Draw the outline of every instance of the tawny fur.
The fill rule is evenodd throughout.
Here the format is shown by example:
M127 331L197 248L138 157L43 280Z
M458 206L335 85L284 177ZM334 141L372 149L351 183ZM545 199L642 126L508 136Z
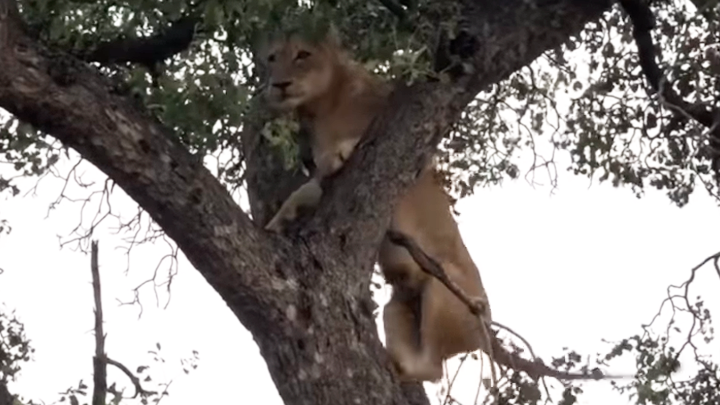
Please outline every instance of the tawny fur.
M281 232L283 222L296 218L298 206L316 206L322 194L319 181L340 169L364 134L373 117L384 107L391 88L347 57L333 36L317 43L302 40L298 35L292 35L273 42L265 53L269 74L267 97L271 105L280 110L294 110L298 118L309 124L313 155L317 170L313 178L289 197L265 229ZM386 280L393 286L393 296L383 311L387 349L402 380L435 381L442 377L442 361L459 353L481 349L488 353L489 343L483 336L480 322L456 296L437 280L423 271L404 248L393 244L386 237L379 250L379 263ZM431 163L420 175L415 184L396 202L390 227L413 238L423 250L441 264L449 278L465 290L466 294L487 303L487 298L479 273L462 240L456 222L450 213L450 200L434 174L434 167ZM490 310L487 304L486 320L491 320Z

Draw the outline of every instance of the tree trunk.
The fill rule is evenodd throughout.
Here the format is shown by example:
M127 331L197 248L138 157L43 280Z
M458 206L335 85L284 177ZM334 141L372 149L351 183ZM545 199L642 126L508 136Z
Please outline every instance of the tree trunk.
M0 107L69 145L113 180L150 215L177 244L255 338L285 404L427 404L421 385L399 385L394 379L375 327L369 282L377 248L389 219L394 200L411 184L417 172L466 105L481 90L531 62L544 51L559 46L588 22L597 18L612 5L609 0L543 0L462 1L465 28L478 42L469 59L476 71L452 83L421 83L396 89L389 108L369 127L368 136L341 172L331 181L321 206L299 233L286 237L268 234L259 227L268 217L273 205L282 199L274 189L272 150L250 128L243 138L246 147L251 200L255 223L239 208L225 188L158 121L113 92L111 84L93 68L65 54L48 49L24 34L11 0L0 0Z
M10 394L4 381L0 380L0 405L13 405L13 396Z

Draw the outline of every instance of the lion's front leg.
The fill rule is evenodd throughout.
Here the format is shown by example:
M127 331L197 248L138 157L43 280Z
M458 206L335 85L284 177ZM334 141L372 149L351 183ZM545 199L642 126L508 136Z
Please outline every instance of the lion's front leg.
M316 165L316 169L312 179L306 183L288 197L271 221L266 225L265 229L271 231L278 232L282 232L284 222L296 219L298 215L298 209L301 207L314 208L318 206L323 193L320 184L321 180L334 174L341 168L349 157L358 141L357 139L350 139L336 144L327 150L318 149L314 150L314 160Z
M268 223L265 227L266 230L281 233L283 228L284 221L291 221L297 218L299 207L305 207L312 208L318 205L322 195L322 189L320 185L320 181L316 178L312 178L289 196L275 215Z

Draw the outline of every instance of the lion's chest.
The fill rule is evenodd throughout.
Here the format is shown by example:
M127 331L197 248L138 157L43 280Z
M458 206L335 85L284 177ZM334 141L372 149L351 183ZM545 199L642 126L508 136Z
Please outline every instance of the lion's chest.
M339 114L314 121L312 127L312 145L313 153L316 158L323 155L342 155L343 161L347 158L357 143L363 136L369 120L357 116L353 114Z

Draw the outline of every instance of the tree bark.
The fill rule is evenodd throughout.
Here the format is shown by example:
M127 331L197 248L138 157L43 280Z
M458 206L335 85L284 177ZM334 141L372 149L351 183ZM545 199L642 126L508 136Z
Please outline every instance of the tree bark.
M398 87L391 97L391 106L372 124L364 141L339 175L331 179L321 206L300 232L287 237L268 234L258 227L269 214L259 211L263 195L260 184L274 184L266 176L267 146L245 149L260 155L248 156L255 224L244 214L224 187L158 121L112 90L110 83L93 68L71 56L47 48L25 35L10 0L0 0L0 107L62 141L109 176L161 226L256 339L277 389L286 404L427 404L420 385L399 385L394 379L376 330L369 284L377 247L385 231L394 201L414 180L415 175L461 112L480 90L507 77L511 73L531 62L544 51L559 46L589 21L599 18L611 5L610 0L544 0L462 1L465 28L479 43L470 59L475 72L450 84L426 83Z

